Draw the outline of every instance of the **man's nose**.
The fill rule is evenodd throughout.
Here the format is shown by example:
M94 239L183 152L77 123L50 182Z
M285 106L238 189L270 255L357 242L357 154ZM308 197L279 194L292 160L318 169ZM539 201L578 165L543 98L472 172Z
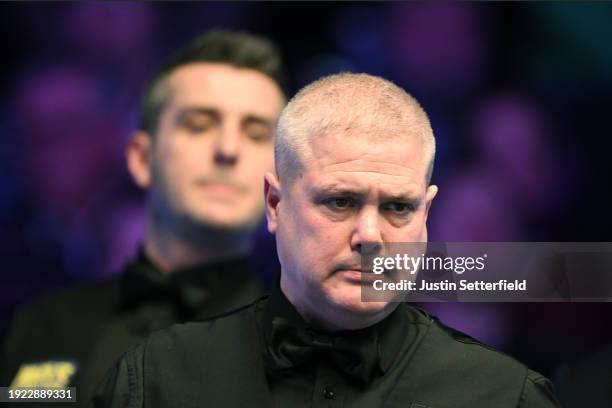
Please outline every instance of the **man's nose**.
M377 209L364 207L357 216L355 225L351 239L351 245L352 249L362 254L378 253L382 248L383 242L382 233L380 227L380 219Z
M224 126L218 136L214 148L214 160L216 165L223 166L232 166L237 163L241 146L240 131L236 125L228 124Z

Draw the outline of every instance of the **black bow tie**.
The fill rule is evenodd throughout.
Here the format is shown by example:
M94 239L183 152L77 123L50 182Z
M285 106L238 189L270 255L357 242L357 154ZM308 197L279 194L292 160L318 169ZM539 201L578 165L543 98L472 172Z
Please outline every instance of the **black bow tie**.
M337 334L322 333L306 327L299 327L288 320L278 316L273 318L268 345L267 359L269 367L273 370L281 370L299 366L320 359L328 359L339 370L359 382L362 386L368 384L376 375L381 373L378 343L378 336L376 331L366 329L357 331Z
M124 284L124 302L126 306L139 304L144 301L149 301L155 299L167 299L172 301L186 313L190 315L198 312L209 299L211 295L205 288L203 283L185 274L178 275L178 274L165 276L158 271L146 265L138 264L134 264L129 266L123 278ZM204 273L201 273L202 277L206 277Z

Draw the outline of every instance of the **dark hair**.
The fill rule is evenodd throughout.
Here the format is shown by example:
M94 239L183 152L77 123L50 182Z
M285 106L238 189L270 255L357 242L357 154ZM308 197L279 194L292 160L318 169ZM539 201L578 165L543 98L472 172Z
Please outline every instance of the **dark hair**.
M212 30L207 33L198 37L190 43L176 52L158 71L148 85L144 94L140 114L140 127L152 135L156 132L159 117L168 96L165 81L169 74L179 67L193 63L204 62L228 64L240 68L246 68L261 72L274 80L284 92L285 86L285 72L280 52L274 44L265 38L242 32L219 30Z

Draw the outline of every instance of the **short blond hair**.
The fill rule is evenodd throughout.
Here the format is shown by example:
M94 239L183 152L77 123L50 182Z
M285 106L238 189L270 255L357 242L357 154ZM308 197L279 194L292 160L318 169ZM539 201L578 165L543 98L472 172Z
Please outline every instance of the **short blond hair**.
M345 134L357 134L373 140L384 140L407 137L419 137L424 150L423 160L426 167L426 185L430 183L435 153L435 140L428 116L418 102L400 87L383 78L366 74L341 73L322 78L301 89L289 102L282 112L278 123L275 144L275 164L278 179L291 181L296 173L302 168L312 155L311 143L314 138L323 136L332 132L341 132Z

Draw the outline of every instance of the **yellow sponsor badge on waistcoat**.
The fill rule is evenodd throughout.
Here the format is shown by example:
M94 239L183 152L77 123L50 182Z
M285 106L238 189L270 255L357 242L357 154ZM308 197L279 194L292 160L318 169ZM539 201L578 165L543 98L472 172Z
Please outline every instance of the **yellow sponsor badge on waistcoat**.
M10 387L67 387L72 377L77 371L77 366L74 362L68 361L59 361L55 360L36 363L22 364L12 382Z

